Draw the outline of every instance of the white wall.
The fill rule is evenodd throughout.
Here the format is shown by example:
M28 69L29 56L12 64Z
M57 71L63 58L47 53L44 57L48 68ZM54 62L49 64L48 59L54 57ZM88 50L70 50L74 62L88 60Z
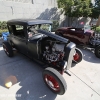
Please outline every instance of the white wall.
M21 18L32 18L36 19L34 18L45 19L57 19L61 18L59 16L60 14L58 9L57 11L57 4L56 0L33 0L33 2L32 4L32 0L0 0L0 21L6 21L10 19ZM29 3L24 3L27 2Z
M0 21L6 21L10 19L23 18L30 18L37 19L35 18L42 19L47 19L54 20L58 20L60 24L60 26L68 26L68 21L67 17L65 17L63 13L62 15L60 9L57 9L57 0L0 0ZM90 22L90 19L86 18L79 19L75 18L77 19L72 23L71 22L70 26L81 27L82 27L86 24ZM79 24L82 22L84 22L84 24L82 25Z

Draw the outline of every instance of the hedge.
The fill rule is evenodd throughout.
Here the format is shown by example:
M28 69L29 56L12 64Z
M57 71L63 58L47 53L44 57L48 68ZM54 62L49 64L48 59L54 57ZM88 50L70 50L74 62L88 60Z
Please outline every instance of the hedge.
M7 30L8 32L7 25L6 21L0 21L0 36L2 36L2 32L7 32Z
M91 27L91 29L99 33L100 33L100 26L96 27L95 25Z
M55 20L53 20L52 30L54 33L59 26L59 21Z
M96 31L100 33L100 26L98 27L96 27Z

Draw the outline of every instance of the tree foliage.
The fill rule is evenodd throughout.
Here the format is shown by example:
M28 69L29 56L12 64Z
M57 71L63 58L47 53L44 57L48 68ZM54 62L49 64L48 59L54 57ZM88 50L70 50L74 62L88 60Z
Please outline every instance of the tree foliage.
M87 17L91 15L92 15L92 7L91 0L57 0L58 6L58 8L62 8L65 13L66 16L71 17Z
M100 0L95 0L95 4L93 5L91 17L94 18L98 18L98 17L100 14Z
M92 20L93 18L96 19L99 17L100 19L100 0L94 0L94 2L91 0L57 0L58 6L58 8L61 8L66 16L67 16L68 20L68 25L69 27L76 16L76 18L83 17L91 17Z

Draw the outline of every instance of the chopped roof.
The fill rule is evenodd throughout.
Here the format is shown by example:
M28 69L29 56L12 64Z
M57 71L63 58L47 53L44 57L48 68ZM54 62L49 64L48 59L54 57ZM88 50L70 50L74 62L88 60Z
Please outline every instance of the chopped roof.
M42 24L52 24L52 21L48 20L44 20L34 19L11 19L13 20L9 20L8 19L7 24L24 24L29 25Z

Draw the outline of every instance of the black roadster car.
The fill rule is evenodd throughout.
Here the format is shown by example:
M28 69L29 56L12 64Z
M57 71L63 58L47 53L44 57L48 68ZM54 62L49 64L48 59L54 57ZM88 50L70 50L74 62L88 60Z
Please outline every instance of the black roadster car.
M62 37L54 34L50 32L52 22L47 20L43 20L25 19L15 19L13 20L9 20L7 23L7 24L10 34L7 41L3 42L3 46L4 50L7 55L7 56L12 57L13 55L13 48L32 59L36 59L46 64L47 65L43 72L43 79L46 84L53 92L57 94L62 95L65 93L67 86L65 81L62 75L67 69L71 68L71 66L73 59L74 59L79 62L82 60L82 54L80 55L78 55L82 52L78 49L77 49L75 44L69 41L69 40Z

